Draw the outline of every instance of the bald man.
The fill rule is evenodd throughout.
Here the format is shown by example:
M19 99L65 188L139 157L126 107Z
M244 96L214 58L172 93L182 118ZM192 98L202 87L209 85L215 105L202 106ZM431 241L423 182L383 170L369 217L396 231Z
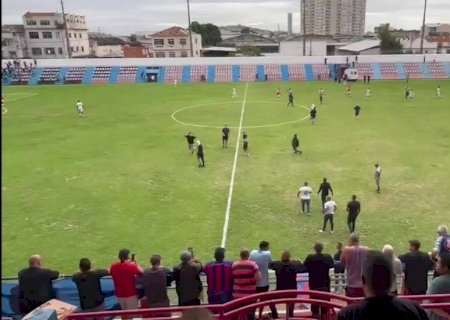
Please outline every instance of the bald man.
M60 272L42 268L42 257L38 255L34 255L29 258L29 267L23 269L18 273L19 285L19 307L22 314L24 315L30 312L42 304L53 298L52 293L52 281L59 277L59 273Z

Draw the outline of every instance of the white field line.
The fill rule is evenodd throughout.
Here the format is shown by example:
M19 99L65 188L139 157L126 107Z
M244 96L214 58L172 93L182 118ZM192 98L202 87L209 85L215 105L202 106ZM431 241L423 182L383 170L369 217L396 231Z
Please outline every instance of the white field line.
M229 191L226 210L225 215L221 245L222 248L225 248L227 239L228 227L229 225L230 215L234 185L236 171L239 151L239 145L242 129L246 101L248 88L248 83L246 83L244 98L242 104L240 119L237 136L236 146L234 159L231 176L229 187Z
M8 111L8 109L4 107L0 108L2 109L2 111L1 115L5 115Z

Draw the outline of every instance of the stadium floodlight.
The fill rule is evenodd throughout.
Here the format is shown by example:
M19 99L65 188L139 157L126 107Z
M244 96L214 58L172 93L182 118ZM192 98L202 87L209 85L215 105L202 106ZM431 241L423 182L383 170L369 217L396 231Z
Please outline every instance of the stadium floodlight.
M427 0L425 0L424 3L423 19L422 24L421 36L420 49L420 53L423 54L424 52L423 47L424 43L425 29L426 13L427 7Z

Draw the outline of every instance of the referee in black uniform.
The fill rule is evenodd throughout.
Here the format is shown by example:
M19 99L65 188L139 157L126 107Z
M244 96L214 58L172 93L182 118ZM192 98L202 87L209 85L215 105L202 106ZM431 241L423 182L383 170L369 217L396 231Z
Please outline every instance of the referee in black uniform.
M222 130L222 148L227 148L228 139L230 134L230 129L229 129L226 124Z
M203 146L199 140L197 140L197 158L199 162L199 167L205 167L204 155Z
M330 183L327 182L327 178L323 178L323 182L322 182L318 191L317 194L321 193L322 207L323 208L326 201L326 197L331 193L334 197L334 194L331 186Z

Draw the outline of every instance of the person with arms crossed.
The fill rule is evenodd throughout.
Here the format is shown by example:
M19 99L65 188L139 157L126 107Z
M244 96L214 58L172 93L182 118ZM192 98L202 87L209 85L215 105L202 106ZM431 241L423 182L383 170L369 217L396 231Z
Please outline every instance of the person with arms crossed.
M295 135L294 133L294 136L292 140L292 147L295 154L300 154L303 152L298 149L300 144L299 140L296 133Z
M227 148L228 146L228 141L230 133L230 129L228 128L226 124L222 130L222 148Z
M308 184L308 182L305 182L304 185L299 190L297 194L297 198L300 198L301 205L301 209L302 213L307 213L305 214L310 215L310 207L311 199L312 189Z
M323 209L326 199L326 198L330 193L334 196L333 190L329 182L327 182L327 178L323 178L323 182L322 182L318 191L317 194L321 193L322 207Z
M380 193L380 188L381 172L381 168L377 162L375 165L375 181L377 188L376 192Z
M334 233L334 215L337 210L337 206L335 201L332 200L330 196L327 196L326 200L328 201L324 204L324 215L323 226L321 230L318 232L322 233L326 231L326 226L328 221L330 221L331 229L331 233Z
M204 153L203 146L199 140L196 141L197 145L197 158L199 163L198 167L205 167Z
M185 137L187 140L189 151L191 151L191 154L193 154L195 150L194 146L194 142L196 138L196 137L191 134L191 132L188 132L188 133Z
M360 212L361 208L360 202L355 199L357 199L356 195L352 195L352 199L347 205L347 210L348 214L347 223L349 230L350 233L354 233L355 231L356 224L356 220Z

